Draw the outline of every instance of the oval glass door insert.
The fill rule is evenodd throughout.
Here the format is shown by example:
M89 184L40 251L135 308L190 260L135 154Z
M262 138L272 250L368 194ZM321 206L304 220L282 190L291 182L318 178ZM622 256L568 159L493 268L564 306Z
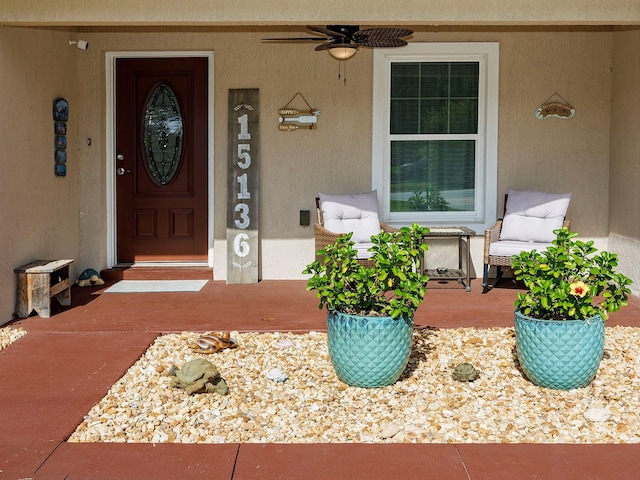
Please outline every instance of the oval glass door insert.
M159 84L152 92L147 103L143 123L143 140L147 166L152 180L160 186L167 185L175 176L181 161L183 133L183 122L177 97L171 88L165 84Z

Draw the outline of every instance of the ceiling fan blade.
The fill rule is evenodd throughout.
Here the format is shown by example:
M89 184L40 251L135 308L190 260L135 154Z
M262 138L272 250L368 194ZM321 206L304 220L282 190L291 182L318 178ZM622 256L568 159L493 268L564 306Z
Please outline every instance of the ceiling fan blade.
M366 29L356 32L353 37L354 42L362 46L377 48L399 47L407 45L407 42L399 38L413 34L412 30L401 28L372 28L370 29Z
M315 51L320 51L327 50L331 48L336 45L334 42L329 41L329 42L319 45L314 48Z
M314 26L307 26L308 29L334 38L343 38L347 36L345 34L327 28Z
M401 47L409 44L405 41L400 39L394 39L380 40L370 39L362 42L360 41L355 41L356 44L364 47L375 48L388 48Z
M280 38L264 38L260 40L268 42L272 41L275 42L289 42L312 41L320 41L324 42L328 40L327 38L317 37L284 37Z

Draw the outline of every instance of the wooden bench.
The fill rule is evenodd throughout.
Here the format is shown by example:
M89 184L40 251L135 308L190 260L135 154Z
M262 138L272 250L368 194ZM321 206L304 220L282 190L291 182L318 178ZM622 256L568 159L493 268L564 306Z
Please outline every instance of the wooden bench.
M74 260L69 258L61 260L38 260L22 266L13 270L17 274L18 286L18 292L16 306L16 315L20 318L28 317L34 309L40 317L49 318L50 313L51 298L55 297L61 305L66 306L71 305L71 297L70 266Z

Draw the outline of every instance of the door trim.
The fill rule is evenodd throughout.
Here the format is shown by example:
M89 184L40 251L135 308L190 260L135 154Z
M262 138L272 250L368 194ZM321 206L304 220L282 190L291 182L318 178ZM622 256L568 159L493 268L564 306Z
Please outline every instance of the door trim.
M208 189L208 226L207 230L208 258L207 263L209 267L213 268L214 254L214 116L214 51L126 51L124 52L107 52L105 56L106 88L106 157L105 168L107 203L107 268L111 268L117 265L116 197L115 184L115 88L115 70L116 60L120 58L151 58L174 57L208 57L208 63ZM187 265L183 263L179 265Z

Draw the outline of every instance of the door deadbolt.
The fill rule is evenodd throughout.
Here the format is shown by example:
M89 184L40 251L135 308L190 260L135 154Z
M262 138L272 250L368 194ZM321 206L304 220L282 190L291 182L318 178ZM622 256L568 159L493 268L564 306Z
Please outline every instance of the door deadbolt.
M118 154L116 158L117 158L118 161L123 161L124 159L124 155L122 154Z

